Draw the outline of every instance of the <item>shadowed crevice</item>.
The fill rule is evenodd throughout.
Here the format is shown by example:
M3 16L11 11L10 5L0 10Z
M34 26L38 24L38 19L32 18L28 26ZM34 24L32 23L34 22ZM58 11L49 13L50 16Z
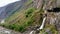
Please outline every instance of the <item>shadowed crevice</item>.
M60 8L56 7L57 8L52 8L52 10L47 9L49 10L46 11L51 12L60 12Z

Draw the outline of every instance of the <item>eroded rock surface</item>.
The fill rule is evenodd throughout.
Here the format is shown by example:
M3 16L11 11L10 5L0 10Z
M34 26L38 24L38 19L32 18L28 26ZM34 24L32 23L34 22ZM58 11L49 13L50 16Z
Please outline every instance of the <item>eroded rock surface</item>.
M56 29L58 32L58 34L60 33L60 12L55 13L57 12L51 12L50 14L50 11L47 15L47 20L46 21L48 24L55 25Z

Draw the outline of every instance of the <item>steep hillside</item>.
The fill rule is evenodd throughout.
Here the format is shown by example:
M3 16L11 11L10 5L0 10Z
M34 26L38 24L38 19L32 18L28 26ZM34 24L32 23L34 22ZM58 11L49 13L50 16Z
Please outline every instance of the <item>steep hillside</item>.
M24 7L24 3L28 1L26 0L21 0L23 1L18 1L7 5L3 7L0 7L1 8L0 11L0 21L10 16L16 12L16 11L20 9L20 10Z
M22 9L20 9L20 5L19 5L20 3L19 2L17 3L18 4L17 6L19 7L19 9L17 11L14 11L15 10L15 8L17 9L16 7L14 7L15 5L11 7L11 5L9 5L9 7L7 7L8 10L5 11L10 11L10 12L7 12L8 14L7 15L11 15L10 17L6 18L5 23L3 23L1 25L7 28L12 29L12 30L20 31L20 32L23 32L28 30L28 31L30 31L38 26L40 26L41 23L42 21L42 12L44 12L42 10L40 11L40 9L37 10L37 9L34 7L34 2L31 0L28 1L28 2L25 3L25 4L23 5L24 7ZM14 13L12 11L16 12L12 16L11 13ZM14 10L13 9L14 8ZM15 3L14 3L15 4ZM10 7L10 8L9 8ZM12 8L13 7L13 8ZM11 8L11 9L10 8ZM11 9L12 9L12 10ZM41 20L40 20L41 19ZM35 26L36 26L36 27Z
M22 34L59 34L60 33L59 30L60 30L60 27L59 26L60 26L59 22L60 22L60 18L59 18L60 16L59 15L60 15L60 12L59 11L60 11L60 7L59 7L60 5L59 5L59 2L58 2L59 0L56 1L56 0L29 0L27 1L27 0L22 0L22 1L17 2L10 4L4 7L6 7L6 9L3 7L3 8L0 8L0 9L3 9L3 10L1 10L1 14L0 14L2 18L5 18L5 22L0 24L2 26L15 31L21 32ZM4 12L3 10L5 10ZM5 14L3 15L3 13ZM4 17L2 17L2 16L4 16ZM7 18L5 18L6 16ZM14 4L14 5L13 5ZM6 11L6 12L5 11Z

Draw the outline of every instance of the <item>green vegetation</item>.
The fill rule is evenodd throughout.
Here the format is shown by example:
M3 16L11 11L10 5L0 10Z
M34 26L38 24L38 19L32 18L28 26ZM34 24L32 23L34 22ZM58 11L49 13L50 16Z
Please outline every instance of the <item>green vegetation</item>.
M34 0L28 0L30 1L25 4L26 6L30 5L33 1Z
M42 15L39 10L37 10L33 7L31 7L27 9L22 11L17 12L10 17L9 16L6 20L6 23L0 25L2 25L2 26L7 28L10 29L22 32L26 31L27 28L32 25L33 26L34 25L38 25L39 24L40 25L42 21L41 18L42 20Z
M26 13L25 11L26 17L28 17L32 15L32 14L35 10L35 8L31 8L27 9Z
M32 24L34 20L33 20L33 15L32 15L35 10L34 8L29 8L27 10L25 10L25 12L21 12L22 14L20 14L20 17L17 17L16 13L11 17L8 18L8 23L6 19L6 23L2 24L2 26L6 27L6 28L9 28L9 29L16 30L16 31L24 32L26 30L27 27L33 24ZM17 21L15 20L15 22L12 21L12 23L10 23L10 18L11 20L14 20L14 19L12 19L14 17L14 18L17 17L17 18L20 18L19 20L17 19ZM26 18L26 15L28 15L30 17ZM23 18L22 16L24 16ZM22 21L24 21L22 22ZM17 13L18 14L18 13ZM16 16L15 15L16 15ZM19 16L19 15L18 15ZM21 18L20 17L21 17ZM23 20L22 19L23 19ZM21 21L21 22L20 22Z
M44 29L41 31L39 32L42 34L44 33L47 34L49 33L45 31L48 30L52 32L52 34L58 34L58 33L54 25L48 24L46 24Z
M30 26L34 26L39 25L37 26L41 25L43 18L43 12L44 12L42 8L40 9L42 10L38 9L37 9L33 7L28 7L29 5L33 3L33 0L28 0L30 1L25 4L25 5L29 8L25 9L24 8L21 10L16 11L14 14L6 19L6 23L2 24L0 24L0 25L9 29L11 29L17 31L22 32L26 31L29 27ZM56 29L54 25L48 24L46 22L44 29L40 31L40 34L47 34L49 33L45 31L48 30L52 32L52 34L58 34ZM52 15L54 18L53 14L52 12Z

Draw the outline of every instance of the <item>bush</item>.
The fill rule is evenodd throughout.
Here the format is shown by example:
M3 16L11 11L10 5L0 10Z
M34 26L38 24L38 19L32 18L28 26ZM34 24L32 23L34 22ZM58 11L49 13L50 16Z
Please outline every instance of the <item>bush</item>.
M30 15L36 10L34 8L30 8L28 9L27 9L25 13L26 15L26 17L32 16Z
M17 26L14 24L13 24L9 25L10 30L11 29L13 29Z
M10 29L18 31L23 32L27 29L25 28L32 24L33 21L31 17L29 20L25 21L26 22L21 24L17 23L11 24L5 24L1 26L3 26Z
M25 31L25 26L19 26L19 27L18 31L23 32Z
M25 25L26 26L27 26L31 25L33 21L31 20L30 20L26 22Z
M25 31L25 26L24 25L12 24L6 27L8 27L8 28L18 31L22 32Z

